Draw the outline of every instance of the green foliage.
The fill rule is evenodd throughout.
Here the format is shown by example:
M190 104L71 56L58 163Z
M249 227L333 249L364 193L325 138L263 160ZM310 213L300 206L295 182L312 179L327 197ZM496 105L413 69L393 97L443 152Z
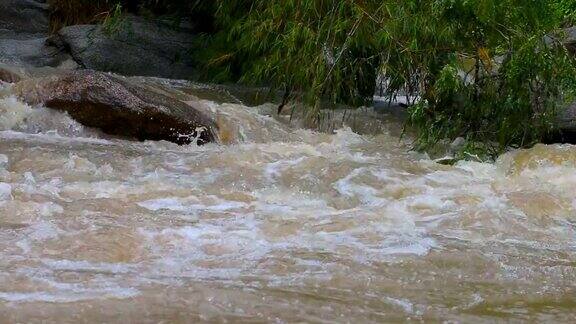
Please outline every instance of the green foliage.
M189 19L199 23L203 37L196 37L203 50L196 59L206 67L206 75L211 81L236 82L268 87L285 92L284 99L300 103L307 108L311 120L318 118L322 107L339 104L361 105L371 101L377 79L387 86L387 96L408 95L417 99L410 109L409 124L418 130L417 148L427 149L439 141L463 137L470 143L471 151L483 150L495 154L511 146L527 146L546 137L554 128L553 119L565 103L573 97L576 87L576 64L561 42L561 29L574 23L576 16L576 0L366 0L352 1L330 0L142 0L51 0L54 12L67 11L64 17L74 16L74 22L107 19L107 26L116 26L119 12L111 10L121 4L125 11ZM67 17L61 24L70 23Z
M575 73L573 61L561 44L546 44L546 35L555 34L563 22L549 1L517 0L452 0L431 2L427 5L417 5L417 1L406 1L396 6L397 10L394 16L385 27L388 38L396 42L397 46L388 52L392 59L382 64L386 71L392 71L391 77L392 90L398 91L411 82L417 85L413 94L422 98L410 112L410 123L419 130L418 147L424 149L445 138L465 137L470 141L477 141L496 144L495 152L499 152L510 146L526 146L542 139L553 130L553 122L557 109L575 88L574 79Z
M218 4L217 18L224 33L215 35L218 53L209 63L219 77L288 90L295 99L308 105L312 116L317 116L320 100L358 104L371 100L377 71L384 76L390 98L403 93L419 98L410 111L410 124L419 130L418 148L426 149L440 140L464 137L471 142L494 143L493 151L499 152L510 146L526 146L542 139L553 130L555 114L573 94L575 86L576 65L563 46L548 36L558 34L573 12L574 2L565 0L437 0L338 1L330 0L300 1L296 0L274 1L220 0Z
M122 5L118 2L106 15L103 22L103 26L104 32L111 36L116 34L125 27L125 21L122 15Z
M411 112L411 123L420 130L419 147L426 148L443 138L465 137L470 141L477 141L496 144L495 152L500 152L510 146L527 146L546 137L553 130L555 117L558 110L575 89L575 64L561 44L546 43L546 36L556 33L562 21L549 1L517 0L453 0L426 11L436 23L431 28L448 31L445 35L437 34L432 41L441 50L423 60L431 60L427 66L419 67L417 74L422 85L417 93L422 94L422 100ZM416 11L403 24L412 24L411 19L425 13ZM412 41L417 41L423 37L417 33L412 35Z
M559 12L559 13L565 20L565 24L568 25L574 24L576 21L576 1L572 0L559 0L555 1L555 7Z
M292 98L310 105L310 116L316 115L321 105L321 98L331 103L342 102L354 104L364 103L374 92L375 82L378 60L370 35L376 32L376 25L364 23L369 19L362 7L353 2L336 0L322 1L302 1L298 0L274 1L222 1L218 2L217 21L226 33L217 35L215 39L219 51L218 55L209 61L210 71L222 79L238 80L244 83L269 86L288 92Z

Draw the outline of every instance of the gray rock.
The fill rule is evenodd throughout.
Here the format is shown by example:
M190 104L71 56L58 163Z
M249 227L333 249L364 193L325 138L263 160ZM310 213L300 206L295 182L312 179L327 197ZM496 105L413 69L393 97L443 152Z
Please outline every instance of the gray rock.
M559 115L557 121L559 128L563 131L571 132L576 134L576 102L575 102L562 111Z
M563 44L571 53L576 55L576 26L572 27L569 27L559 31L544 36L544 42L548 45L552 45Z
M576 26L572 27L570 27L565 29L564 31L566 35L565 42L568 43L573 44L571 43L576 43Z
M107 32L103 26L95 25L81 25L66 27L59 31L58 35L51 39L51 43L63 49L67 49L78 64L84 68L117 73L125 75L156 76L160 77L190 79L195 73L194 65L189 54L193 47L193 37L187 30L179 29L174 29L160 22L129 15L122 22L114 32Z
M562 132L569 133L576 133L576 102L574 102L565 109L560 113L557 119L557 124ZM563 42L572 53L576 55L576 26L564 29Z
M462 149L466 144L467 143L466 139L462 137L457 137L450 145L450 151L453 153L455 153Z
M570 51L574 54L576 54L576 25L575 27L571 27L564 30L566 35L566 37L564 40L564 42Z
M41 37L48 35L49 27L48 5L45 1L27 0L0 0L0 36L5 36L2 38L12 38L17 39Z
M82 70L54 76L24 80L14 85L11 90L24 101L31 105L43 104L48 107L68 112L71 117L86 126L100 129L106 133L141 140L165 140L181 144L192 143L197 136L199 144L217 141L217 126L205 110L197 108L192 104L183 102L160 92L151 91L148 87L141 86L131 82L126 78L89 70Z
M48 4L44 1L36 0L0 0L0 63L28 67L57 66L67 57L57 48L46 46L49 30Z

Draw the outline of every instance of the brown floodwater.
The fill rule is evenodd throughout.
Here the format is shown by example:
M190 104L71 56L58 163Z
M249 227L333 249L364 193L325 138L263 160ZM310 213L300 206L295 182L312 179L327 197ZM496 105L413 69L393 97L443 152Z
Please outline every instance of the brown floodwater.
M205 101L205 107L218 112L226 145L180 147L169 143L135 142L111 138L82 127L63 114L21 104L4 89L0 107L0 322L47 323L118 322L124 323L245 322L396 322L414 321L479 323L488 322L576 322L576 146L544 145L503 155L496 163L460 162L453 166L439 165L425 155L410 152L409 139L398 137L397 126L383 124L380 134L360 135L345 127L331 134L293 128L257 112L263 109Z

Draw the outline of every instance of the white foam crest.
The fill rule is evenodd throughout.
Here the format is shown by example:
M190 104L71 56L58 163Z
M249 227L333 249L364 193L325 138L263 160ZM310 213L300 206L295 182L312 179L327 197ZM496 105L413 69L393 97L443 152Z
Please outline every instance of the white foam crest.
M362 203L367 205L374 206L382 205L386 204L387 200L382 198L377 197L379 191L371 186L354 183L354 179L360 175L370 171L368 168L360 168L353 171L345 177L339 180L335 183L334 188L341 194L349 197L353 197L355 196L359 197Z
M31 107L17 100L17 98L13 96L8 97L0 99L0 130L10 130L22 125L26 120L29 116L33 114L33 111Z
M32 224L29 228L26 229L26 235L16 243L16 246L20 248L24 253L30 253L31 249L31 244L45 241L57 238L64 233L59 227L49 222L40 222ZM47 214L47 211L44 211L44 214ZM58 212L62 212L60 209Z
M40 106L36 107L32 107L19 100L14 96L9 96L4 98L0 98L0 131L15 131L30 134L44 134L52 136L75 137L97 138L101 136L101 132L85 127L71 118L67 113L50 109Z
M0 300L16 303L41 302L64 303L72 303L82 301L110 299L122 299L134 297L141 293L138 289L126 285L126 281L116 280L111 280L105 275L120 275L132 273L134 269L133 265L127 264L93 263L84 261L56 260L39 258L39 260L44 267L19 267L15 271L19 276L28 278L32 282L38 283L40 288L33 291L6 291L0 292ZM93 275L82 281L65 282L60 275L64 272L75 272L81 274L89 273Z
M156 265L165 274L201 277L205 275L214 279L216 272L206 271L195 262L210 260L218 260L224 262L232 262L231 268L223 267L234 272L223 271L227 275L240 275L249 269L254 262L260 262L273 252L285 251L284 253L301 250L313 251L338 255L343 248L354 250L354 259L361 263L387 259L399 255L424 255L437 245L436 241L430 238L415 225L410 216L393 208L372 220L366 219L362 210L339 211L326 206L325 200L279 194L263 191L257 194L258 201L255 212L258 216L249 216L245 214L233 220L206 223L201 221L198 225L154 231L146 230L142 231L143 236L147 238L149 249L159 257ZM281 223L281 219L302 224L298 231L279 240L267 236L262 230L263 223L270 221ZM345 231L329 232L315 229L315 224L319 226L331 223L340 219L358 220L359 224L354 228L349 228ZM149 209L166 208L180 211L185 209L179 198L153 202ZM366 230L381 237L381 241L365 242L360 238ZM379 207L365 215L378 215ZM224 270L220 267L214 270Z
M186 199L171 197L166 198L161 198L136 203L142 207L152 211L167 210L183 212L208 211L216 211L220 212L234 210L240 208L246 207L249 205L239 202L225 201L212 196L213 200L210 204L201 203L196 197L190 197Z
M303 162L307 157L300 157L295 159L285 160L281 160L269 163L264 170L265 175L268 180L273 181L280 176L283 171L288 168L299 164Z
M226 103L220 104L211 101L199 100L199 103L193 103L197 108L199 104L209 111L210 115L214 116L221 129L225 135L226 144L236 144L248 142L255 143L260 143L274 141L287 141L294 138L293 134L288 126L269 116L260 114L259 111L262 107L248 107L243 105Z
M41 222L32 225L28 230L27 238L36 241L44 241L44 240L57 238L57 237L64 232L55 225L48 222Z
M10 200L13 199L12 192L12 187L11 185L6 183L0 182L0 201Z
M61 190L61 194L65 195L71 198L75 198L79 199L84 198L93 198L97 199L112 198L119 198L129 196L131 187L128 184L121 181L100 181L94 182L78 181L65 185Z
M24 140L32 143L41 144L55 144L59 145L72 144L80 144L78 145L89 144L104 145L109 146L114 145L114 143L106 139L90 137L71 137L63 136L55 132L51 132L30 134L12 130L7 130L5 131L0 131L0 139L9 140Z
M10 95L11 95L11 90L12 84L0 80L0 98L4 98Z
M129 264L107 263L96 263L85 261L57 260L47 259L43 259L42 262L46 265L53 270L77 271L86 272L111 273L118 274L128 273L132 272L136 269L135 266Z
M160 274L174 277L215 278L230 279L237 278L243 271L250 271L258 261L262 260L274 247L262 237L256 227L251 227L247 229L207 224L164 229L159 231L141 230L140 234L146 238L148 248L156 257L149 270L151 275ZM222 263L217 267L205 267L197 262L214 261Z
M70 303L98 299L102 300L109 299L122 299L131 298L139 295L139 290L132 288L110 287L106 288L77 288L51 292L0 292L0 299L8 302L19 303L43 302L60 303Z

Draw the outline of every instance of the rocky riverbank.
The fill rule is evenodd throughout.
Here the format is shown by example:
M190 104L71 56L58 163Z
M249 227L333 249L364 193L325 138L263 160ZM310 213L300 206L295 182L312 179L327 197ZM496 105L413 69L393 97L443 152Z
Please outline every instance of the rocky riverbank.
M165 140L181 144L194 142L200 144L218 140L217 129L214 119L208 112L197 109L193 101L184 102L119 76L101 72L113 72L128 76L138 75L174 78L186 78L194 75L194 66L188 58L192 45L192 34L184 27L170 26L164 23L133 16L123 17L122 28L115 33L105 32L102 25L86 25L65 27L56 34L49 34L49 7L45 1L27 0L8 0L0 3L0 82L15 83L11 92L26 103L65 111L72 117L85 126L97 128L109 134L141 140Z
M116 31L106 31L102 25L82 25L65 27L55 34L49 34L49 8L47 2L40 0L7 0L0 3L0 63L13 66L34 67L57 67L63 69L91 69L106 72L112 72L124 75L138 75L180 79L188 79L195 76L195 67L190 55L194 48L194 36L190 28L184 24L178 26L159 20L146 19L131 15L125 15Z
M124 110L139 114L129 117L130 127L120 127L114 114L105 118L97 118L105 110L91 109L89 113L78 114L78 107L91 103L92 107L110 107L107 96L103 101L99 94L111 95L110 89L102 89L89 83L74 88L56 84L65 80L71 85L86 79L118 82L119 76L107 76L97 72L110 72L125 76L146 76L176 79L194 79L198 69L193 59L195 51L199 50L193 29L185 24L170 24L158 19L148 19L126 14L112 31L102 25L79 25L65 27L55 33L49 33L49 5L43 0L6 0L0 3L0 81L14 83L36 78L16 87L21 89L20 96L25 99L33 95L25 92L46 85L46 78L51 78L50 86L42 91L47 93L55 88L68 89L69 93L59 92L64 96L75 99L54 105L57 100L37 97L35 102L66 111L83 124L106 130L110 133L141 139L165 139L180 143L187 142L176 137L195 135L195 127L205 127L209 130L199 143L215 140L218 136L213 122L216 118L205 111L192 113L195 117L190 120L177 113L170 117L172 121L152 128L148 122L167 119L146 115L152 112L145 107L155 106L158 97L147 102L142 101L142 96L131 102L133 108L127 108L126 101L118 96L124 95L132 96L131 90L117 92L111 96L119 105L114 106L113 111ZM208 99L236 103L262 102L264 92L221 86L215 86L200 90ZM576 103L560 113L557 122L561 130L558 141L576 141ZM161 110L168 114L182 110L182 101L162 98ZM396 118L403 115L400 107L389 108L384 102L376 101L374 111L383 112ZM576 49L576 27L566 29L564 40L569 49ZM97 93L89 98L78 95L82 90ZM363 119L357 114L349 114L355 118ZM73 72L78 70L87 71L80 74ZM196 117L201 116L202 122L198 123ZM189 125L184 127L175 124ZM185 119L177 122L180 117Z

